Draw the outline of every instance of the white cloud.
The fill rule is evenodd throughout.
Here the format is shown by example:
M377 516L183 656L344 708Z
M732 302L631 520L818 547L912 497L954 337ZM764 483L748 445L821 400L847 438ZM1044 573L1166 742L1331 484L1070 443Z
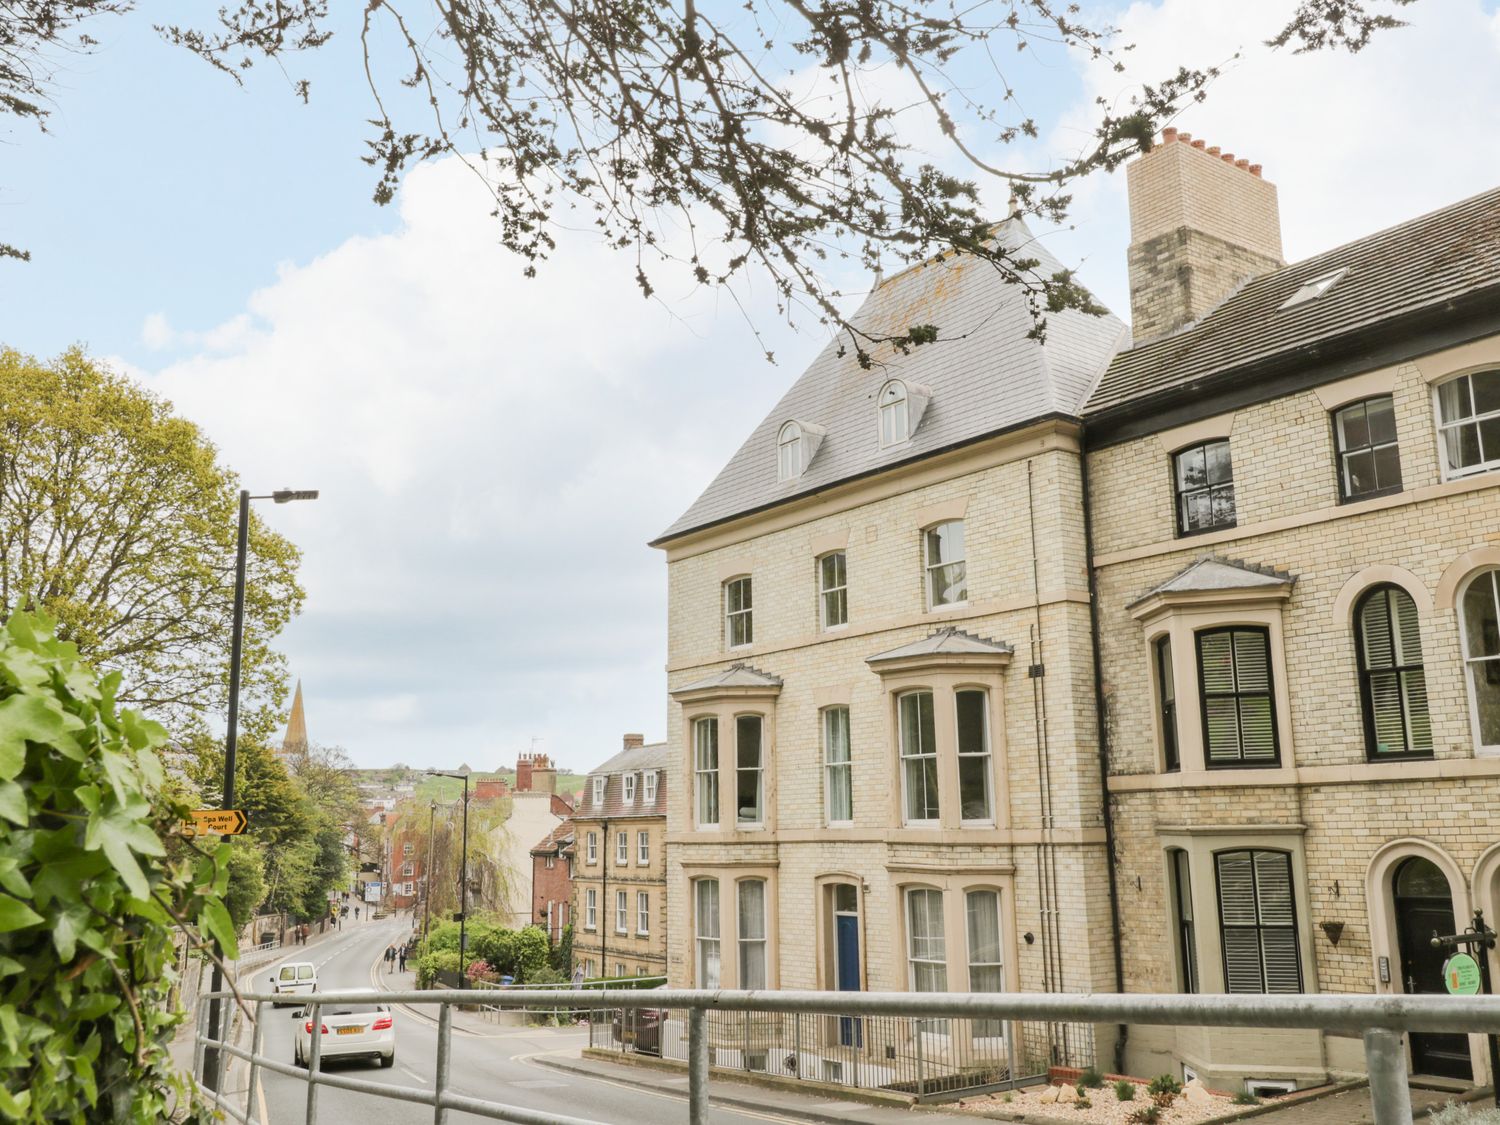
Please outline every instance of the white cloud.
M263 517L302 546L309 606L282 643L305 689L312 738L344 745L361 761L500 765L539 735L565 765L589 766L616 750L622 730L664 731L665 562L644 544L690 503L818 345L814 338L790 339L769 311L756 317L787 366L766 365L733 305L702 292L673 305L672 315L634 289L632 260L573 235L536 280L521 277L522 263L499 249L487 208L470 175L452 161L414 171L403 189L399 232L350 239L309 263L282 266L275 283L249 296L244 312L205 332L172 331L166 315L151 319L153 337L193 353L142 378L203 427L250 488L319 487L318 503L265 508Z
M1058 151L1073 147L1094 118L1093 97L1120 98L1139 82L1159 80L1180 65L1210 66L1242 53L1212 86L1205 102L1185 111L1176 125L1259 164L1279 189L1285 251L1289 261L1302 258L1500 184L1500 149L1491 142L1500 132L1500 42L1495 16L1481 0L1424 0L1400 12L1411 26L1380 34L1357 56L1337 51L1301 56L1262 45L1281 25L1292 0L1249 4L1238 0L1165 0L1160 4L1134 3L1115 16L1121 41L1135 44L1123 76L1099 69L1088 76L1086 100L1052 134ZM1080 231L1048 240L1068 257L1088 259L1084 275L1113 307L1129 317L1123 260L1129 232L1122 171L1080 183L1074 209Z

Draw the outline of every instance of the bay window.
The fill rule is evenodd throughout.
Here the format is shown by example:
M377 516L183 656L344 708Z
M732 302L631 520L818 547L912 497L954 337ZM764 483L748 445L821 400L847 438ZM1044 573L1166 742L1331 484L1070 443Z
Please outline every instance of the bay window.
M1281 851L1246 849L1215 853L1226 992L1235 993L1297 993L1303 991L1290 854Z
M742 825L761 824L764 818L764 774L762 720L758 715L744 715L736 717L736 823Z
M697 823L699 827L717 826L720 820L719 807L719 767L718 720L712 716L694 720L694 756Z
M1209 768L1279 765L1278 737L1273 694L1269 629L1259 626L1237 626L1199 631L1196 635L1206 763Z
M910 987L915 992L947 992L947 959L943 911L943 891L929 888L912 888L907 891L908 955Z
M720 962L720 940L719 883L717 879L705 878L694 881L696 964L695 985L700 988L719 988L721 979Z
M961 820L967 822L993 822L991 784L991 759L988 724L988 694L981 690L966 689L955 692L960 814Z
M1004 992L1004 987L1000 932L999 894L996 890L981 889L968 891L965 896L968 967L968 988L971 993ZM985 1020L972 1021L973 1036L980 1038L1000 1037L1003 1033L1003 1020Z
M763 880L745 879L737 883L738 905L738 926L739 968L738 987L744 989L765 989L767 984L766 884Z
M1488 752L1500 752L1500 571L1491 570L1482 572L1468 581L1459 599L1464 646L1464 655L1473 724L1479 749Z

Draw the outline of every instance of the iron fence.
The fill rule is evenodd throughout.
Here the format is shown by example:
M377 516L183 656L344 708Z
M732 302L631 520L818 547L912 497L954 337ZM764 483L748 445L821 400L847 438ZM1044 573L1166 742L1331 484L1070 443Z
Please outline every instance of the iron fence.
M627 978L606 978L584 981L576 985L570 982L506 984L496 982L474 981L469 984L470 991L507 993L522 990L544 991L556 996L564 992L586 990L599 991L607 988L640 990L662 988L666 982L665 976ZM476 1006L486 1018L497 1019L506 1011L521 1011L537 1020L554 1023L571 1022L583 1017L585 1013L575 1004L566 1005L555 1003L520 1006L489 1002L476 997Z
M793 1012L709 1011L705 1020L710 1067L799 1081L909 1095L921 1101L1043 1083L1052 1067L1085 1069L1095 1065L1093 1027L1077 1024L956 1018L930 1019L888 1015L860 1016ZM690 1060L689 1009L663 1007L590 1011L589 1046L594 1049L684 1062Z
M743 1068L759 1060L755 1043L772 1041L769 1030L757 1041L755 1027L786 1029L794 1036L851 1021L874 1043L878 1027L892 1040L912 1034L912 1052L942 1025L951 1042L962 1029L1021 1028L998 1037L1021 1051L1029 1026L1057 1028L1114 1024L1317 1029L1360 1033L1363 1039L1375 1125L1410 1125L1412 1117L1403 1031L1500 1034L1500 998L1485 996L1402 995L1119 995L892 993L606 989L588 994L517 988L486 999L504 1008L555 1007L614 1013L635 1021L630 1031L638 1041L645 1012L666 1012L666 1028L684 1024L689 1114L692 1125L709 1123L710 1069L714 1061ZM451 1109L523 1125L602 1125L577 1118L547 1114L496 1101L457 1095L448 1088L453 1006L473 1003L472 993L458 990L384 992L386 1003L439 1007L436 1065L431 1088L390 1085L320 1072L321 1037L311 1036L309 1068L304 1071L262 1053L263 1013L275 997L264 993L241 993L242 999L255 1005L251 1047L208 1037L203 1013L212 994L199 997L195 1074L201 1077L206 1048L221 1061L230 1055L250 1064L245 1106L212 1091L204 1092L228 1117L245 1125L262 1125L249 1109L259 1074L268 1070L306 1083L306 1125L318 1125L318 1091L330 1087L433 1107L435 1125L446 1125ZM368 1001L368 992L328 992L308 997L309 1018L316 1023L323 1005ZM1020 1077L1025 1065L1011 1062L1008 1046L1004 1064Z

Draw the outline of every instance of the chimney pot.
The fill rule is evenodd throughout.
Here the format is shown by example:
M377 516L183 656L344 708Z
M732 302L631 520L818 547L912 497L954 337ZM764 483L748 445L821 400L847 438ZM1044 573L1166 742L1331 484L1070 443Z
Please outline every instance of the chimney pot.
M1250 164L1248 170L1252 176L1259 178L1262 176L1262 164Z
M1192 141L1192 147L1201 150L1205 148L1206 143L1202 138Z
M1177 140L1178 130L1174 127L1168 127L1163 129L1162 134L1162 139L1163 143L1169 143Z
M1177 139L1182 142L1191 143L1193 138L1191 133L1185 132L1180 132Z
M1225 153L1220 157L1224 162L1231 165L1235 163L1235 157L1233 153Z
M1248 169L1249 165L1248 159L1242 158L1235 161L1235 166L1238 168L1243 170Z
M1221 151L1220 146L1211 146L1207 148L1208 154L1212 156L1219 156Z

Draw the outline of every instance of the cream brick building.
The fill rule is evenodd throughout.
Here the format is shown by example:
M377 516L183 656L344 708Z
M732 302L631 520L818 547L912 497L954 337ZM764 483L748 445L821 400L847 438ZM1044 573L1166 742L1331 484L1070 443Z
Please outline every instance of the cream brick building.
M571 912L574 924L573 959L587 977L659 976L666 972L666 812L671 791L668 778L673 772L664 743L646 745L640 734L626 734L623 750L590 773L572 826L575 832Z
M1077 416L1083 395L1125 335L1119 320L1066 313L1051 318L1045 345L1027 338L1031 323L1021 294L982 262L935 261L880 282L856 318L876 331L940 320L944 339L902 355L882 347L870 371L835 343L801 377L689 511L657 540L669 564L669 755L681 778L668 809L668 972L672 985L785 988L1093 991L1114 988L1110 892L1097 739ZM891 1060L914 1049L831 1021L822 1042L804 1045L803 1073L835 1074L850 1061ZM1094 1029L1056 1026L1026 1044L1029 1062L1093 1062ZM1000 232L1019 243L1031 236L1017 224ZM1042 251L1041 274L1057 267Z
M1171 137L1131 168L1132 285L1137 341L1114 360L1085 407L1092 528L1125 985L1128 991L1440 992L1442 959L1426 943L1431 931L1462 929L1478 907L1492 923L1500 909L1500 669L1494 576L1500 561L1500 191L1489 193L1291 266L1280 267L1275 192L1263 179L1192 142ZM1359 1040L1314 1033L1131 1028L1123 1056L1133 1074L1187 1069L1226 1089L1257 1078L1307 1084L1363 1068ZM1479 1037L1412 1036L1414 1071L1484 1081L1488 1063ZM1204 246L1224 249L1210 269L1203 266Z

